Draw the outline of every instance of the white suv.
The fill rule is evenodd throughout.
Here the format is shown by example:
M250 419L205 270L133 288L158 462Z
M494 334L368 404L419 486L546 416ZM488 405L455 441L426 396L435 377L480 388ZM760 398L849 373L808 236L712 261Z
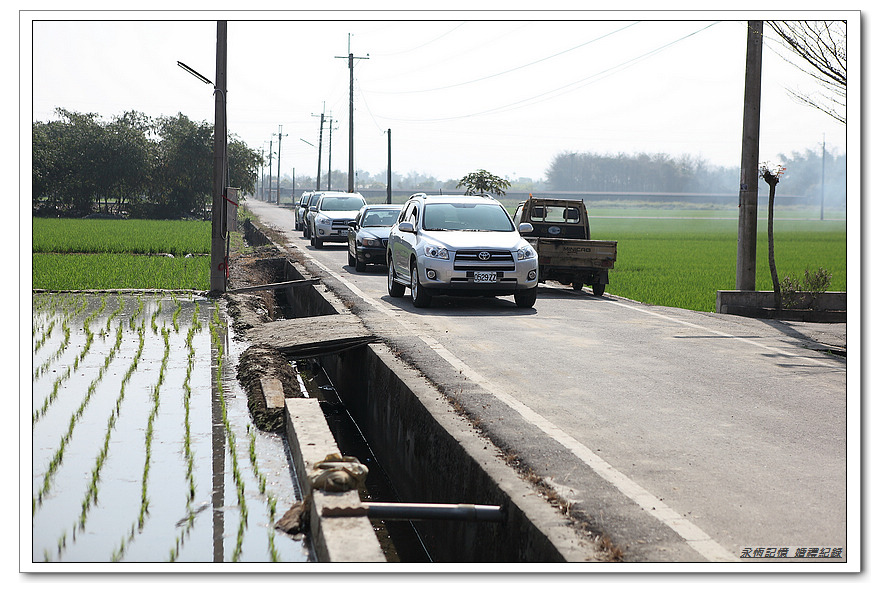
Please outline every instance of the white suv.
M536 299L538 279L538 259L533 247L518 233L531 231L531 224L525 223L517 230L503 205L492 197L472 196L430 196L415 193L404 205L397 222L390 231L387 250L388 272L388 294L394 297L403 296L406 287L410 287L413 304L417 307L429 307L433 294L488 295L513 295L519 307L532 307Z
M310 207L306 220L309 227L307 231L312 245L317 248L321 248L326 241L348 243L349 222L353 221L362 207L367 203L359 193L350 193L331 191L320 192L320 196L315 204Z

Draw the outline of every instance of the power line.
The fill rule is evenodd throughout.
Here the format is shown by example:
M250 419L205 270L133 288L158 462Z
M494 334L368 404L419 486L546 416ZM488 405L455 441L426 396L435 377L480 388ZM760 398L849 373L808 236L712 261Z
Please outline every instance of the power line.
M452 33L458 29L467 22L461 22L456 26L435 38L431 40L421 44L415 47L397 52L385 54L377 54L381 57L388 57L395 56L415 51L433 43Z
M636 21L621 28L578 45L528 63L493 74L471 80L439 87L426 89L402 91L367 91L379 94L404 94L430 92L448 89L484 81L535 65L591 44L621 32L639 23L641 21Z
M428 122L449 121L508 111L552 99L566 93L571 92L628 68L668 48L708 29L722 21L716 21L700 29L671 42L631 59L584 78L551 90L511 103L479 112L462 115L437 118L430 118L408 119L378 116L389 121L408 122Z

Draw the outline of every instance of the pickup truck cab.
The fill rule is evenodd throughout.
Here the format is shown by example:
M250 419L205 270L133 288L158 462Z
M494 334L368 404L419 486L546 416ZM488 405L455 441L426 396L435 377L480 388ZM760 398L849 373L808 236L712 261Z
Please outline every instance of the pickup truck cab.
M388 294L394 297L403 296L405 289L410 288L413 305L417 307L429 307L433 295L513 295L518 307L531 308L536 300L538 278L538 264L535 251L519 232L531 230L531 225L525 224L518 229L501 203L491 197L477 196L429 196L415 193L404 205L396 222L389 232L387 253L388 269Z
M571 285L574 290L581 290L585 284L591 286L594 296L602 296L609 281L608 273L613 267L617 257L617 241L607 241L591 240L590 227L587 209L582 200L571 200L532 197L520 204L514 214L515 224L528 223L532 226L530 231L522 233L537 252L539 269L539 282L554 281Z

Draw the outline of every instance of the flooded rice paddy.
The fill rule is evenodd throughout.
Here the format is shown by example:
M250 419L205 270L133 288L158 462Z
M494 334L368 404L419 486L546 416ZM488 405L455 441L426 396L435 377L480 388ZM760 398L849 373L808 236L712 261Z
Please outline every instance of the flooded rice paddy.
M37 293L33 294L32 469L32 558L34 562L306 562L311 558L306 544L274 529L274 523L298 497L284 438L255 429L235 376L237 357L243 346L231 338L222 302L190 295L136 294Z

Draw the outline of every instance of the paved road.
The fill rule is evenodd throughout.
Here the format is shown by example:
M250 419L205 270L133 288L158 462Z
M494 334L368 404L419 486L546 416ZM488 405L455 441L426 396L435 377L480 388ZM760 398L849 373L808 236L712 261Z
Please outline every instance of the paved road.
M408 299L387 296L384 267L359 273L348 267L344 245L314 249L293 230L292 211L251 201L247 205L268 225L284 231L289 245L312 257L327 273L328 284L352 297L357 311L379 335L390 336L404 356L459 400L497 445L515 455L572 503L572 513L610 536L629 560L659 562L736 561L745 548L788 548L791 558L799 548L841 549L846 557L847 527L847 473L846 358L820 351L815 338L845 352L846 326L781 323L644 305L611 295L600 298L557 285L542 287L534 310L517 309L511 297L483 299L436 298L431 309L415 309Z

